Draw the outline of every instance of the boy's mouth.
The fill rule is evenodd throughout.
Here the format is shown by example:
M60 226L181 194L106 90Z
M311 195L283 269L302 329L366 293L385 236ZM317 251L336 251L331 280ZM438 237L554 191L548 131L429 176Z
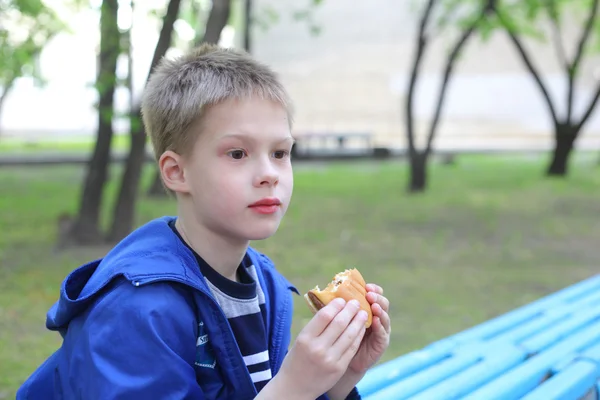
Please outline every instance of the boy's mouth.
M249 204L249 208L256 212L260 214L270 214L275 213L279 208L282 202L278 198L270 197L268 198L264 198L250 205Z
M281 205L281 201L277 198L273 197L268 197L270 198L264 198L250 205L249 207L270 206L277 206Z

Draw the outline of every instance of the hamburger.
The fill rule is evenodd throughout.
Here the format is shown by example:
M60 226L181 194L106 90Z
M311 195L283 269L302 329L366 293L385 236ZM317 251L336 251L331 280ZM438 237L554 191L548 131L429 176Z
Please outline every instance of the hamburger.
M335 275L330 283L322 290L317 286L306 293L304 297L309 307L314 314L324 307L337 297L342 298L347 302L353 299L358 301L361 309L367 312L368 318L365 325L369 328L372 322L372 313L370 304L366 298L366 283L361 274L357 269L348 269Z

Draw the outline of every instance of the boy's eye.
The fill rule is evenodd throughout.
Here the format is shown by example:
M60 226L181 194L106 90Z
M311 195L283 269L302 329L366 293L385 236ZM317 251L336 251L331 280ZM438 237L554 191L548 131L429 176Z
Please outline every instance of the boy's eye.
M279 159L287 157L289 154L289 152L285 150L277 150L279 151L275 151L273 155L275 158Z
M233 151L229 151L227 154L234 159L238 160L244 158L244 157L246 154L244 150L231 150Z

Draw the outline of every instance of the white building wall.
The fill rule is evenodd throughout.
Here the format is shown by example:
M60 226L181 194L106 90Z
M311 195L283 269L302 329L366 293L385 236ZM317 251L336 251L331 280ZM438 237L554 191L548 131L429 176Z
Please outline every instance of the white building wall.
M404 103L415 44L418 15L413 11L415 2L411 0L377 0L350 3L344 0L325 0L316 13L316 20L323 28L319 36L313 38L304 24L292 21L290 10L296 0L255 0L263 6L267 4L278 8L282 16L281 22L267 32L255 31L255 55L279 71L290 88L298 108L297 131L373 131L382 144L404 147ZM439 147L493 147L514 148L524 146L545 148L551 145L549 114L537 88L523 66L514 49L503 33L484 43L477 38L470 43L457 66L447 97L437 143ZM421 139L432 115L447 50L452 43L451 37L434 40L428 51L418 88L415 107ZM565 101L566 95L564 74L558 67L553 47L528 41L528 45L555 99ZM580 100L576 110L580 113L591 92L591 84L600 78L593 79L592 62L588 59L583 79L576 90ZM580 146L600 148L600 118L597 112L579 141ZM573 22L564 32L571 37L579 33L579 27ZM564 104L558 101L557 108L564 112Z
M296 131L373 132L380 145L404 147L404 101L414 49L418 16L413 10L414 0L372 0L365 2L349 2L345 0L325 0L315 13L316 22L323 28L318 36L311 35L305 22L294 21L291 14L305 3L298 0L255 0L256 9L271 7L279 10L280 20L267 30L255 29L253 33L253 52L257 58L268 63L280 74L290 90L296 104ZM524 147L547 148L552 145L549 115L537 89L505 35L499 34L484 44L476 38L470 43L455 70L436 143L440 148L459 147L511 148ZM91 86L95 78L95 55L98 39L98 14L91 11L72 17L74 35L60 35L43 53L42 63L49 85L37 89L26 79L20 80L7 99L0 121L3 136L92 135L96 126L95 93ZM447 48L452 43L451 38L435 39L428 51L417 93L415 107L421 143L432 113ZM135 88L139 91L143 86L160 27L159 21L147 17L149 9L159 9L164 0L138 2L135 10L134 51ZM542 72L559 110L564 113L565 80L552 47L527 41L535 62ZM584 75L577 88L579 115L599 76L594 76L593 61L585 65ZM600 148L600 116L596 112L578 143L580 147ZM129 95L123 90L116 93L119 109L126 110ZM568 25L567 36L576 35L580 28L575 23ZM117 123L117 129L123 130L125 125Z

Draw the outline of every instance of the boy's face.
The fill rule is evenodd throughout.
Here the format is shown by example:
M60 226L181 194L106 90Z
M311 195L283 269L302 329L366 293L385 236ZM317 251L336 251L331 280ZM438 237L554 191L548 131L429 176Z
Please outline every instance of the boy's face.
M279 103L255 98L241 100L231 99L208 108L200 124L192 127L199 135L188 156L180 158L184 181L181 192L188 194L184 196L191 205L196 221L214 233L233 239L250 240L259 240L267 238L275 233L289 205L293 187L293 176L290 154L293 143L286 111Z

